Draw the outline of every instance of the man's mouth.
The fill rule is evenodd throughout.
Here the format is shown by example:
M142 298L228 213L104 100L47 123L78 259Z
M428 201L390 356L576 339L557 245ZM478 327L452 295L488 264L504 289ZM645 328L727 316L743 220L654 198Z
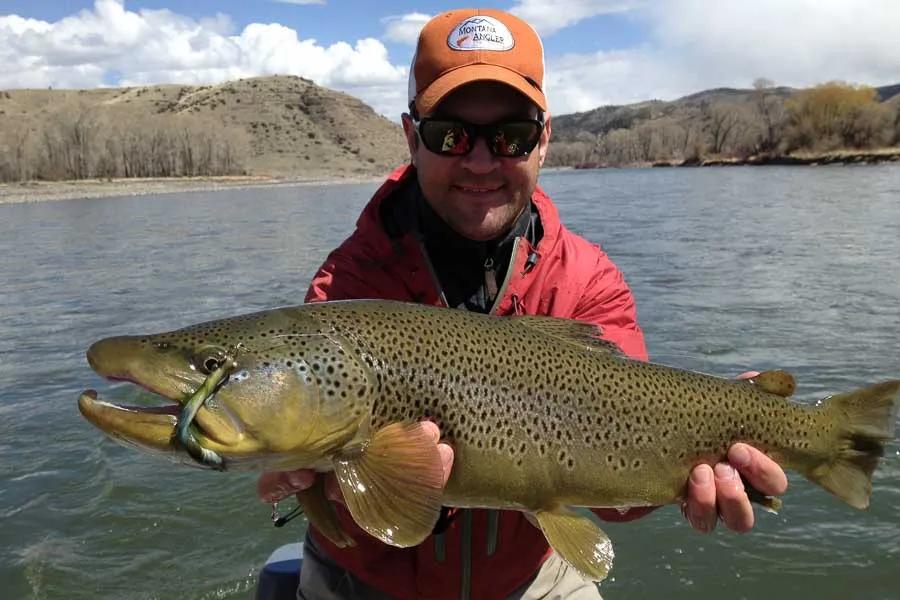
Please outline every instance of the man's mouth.
M500 185L470 185L461 184L454 186L459 190L468 194L487 194L499 191L504 186Z

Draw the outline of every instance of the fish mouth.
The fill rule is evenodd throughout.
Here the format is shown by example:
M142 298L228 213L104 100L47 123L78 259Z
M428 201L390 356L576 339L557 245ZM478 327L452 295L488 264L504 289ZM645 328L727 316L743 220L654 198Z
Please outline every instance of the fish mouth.
M161 365L149 370L146 377L140 377L144 363L139 361L133 351L135 340L131 338L112 338L95 343L88 351L87 358L92 369L107 380L129 382L149 392L163 403L156 405L132 405L120 404L101 399L96 389L86 389L78 399L79 410L86 419L115 440L156 453L183 455L185 449L179 441L177 433L188 402L196 391L203 385L203 381L197 382L193 372L182 375ZM223 403L215 401L213 393L209 395L183 429L189 426L198 447L215 452L225 452L240 444L244 436L244 429L241 423ZM207 402L215 406L214 410L206 406ZM157 381L158 385L150 383L146 380Z
M183 455L186 449L178 437L179 424L183 418L184 406L163 396L156 396L170 401L161 405L134 405L118 404L101 399L95 389L87 389L81 393L78 402L79 411L87 420L117 441L154 453ZM201 408L199 414L188 425L196 442L197 448L215 453L227 452L241 437L241 429L230 424L236 421L225 413L222 417L208 415L209 409ZM201 462L199 466L215 466Z
M177 425L180 408L179 404L170 404L162 406L130 406L114 404L100 399L96 390L88 389L81 393L77 404L81 414L90 422L115 440L155 453L169 454L180 453L173 439L173 434Z

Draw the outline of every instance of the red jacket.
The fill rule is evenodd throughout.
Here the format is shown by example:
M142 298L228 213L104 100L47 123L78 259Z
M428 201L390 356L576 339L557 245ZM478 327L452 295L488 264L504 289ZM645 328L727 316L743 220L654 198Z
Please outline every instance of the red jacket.
M518 512L475 510L453 520L441 539L433 535L416 547L403 549L385 545L359 528L341 505L338 512L344 526L358 544L353 548L339 549L313 529L316 544L338 564L364 582L397 598L460 598L466 586L471 598L504 598L533 577L551 551L543 535ZM535 249L521 237L510 261L509 275L492 312L499 315L525 314L564 317L596 323L602 328L604 338L617 343L628 355L645 361L647 357L642 333L636 322L634 299L620 272L601 249L566 229L560 222L557 210L548 196L538 187L532 197L544 232ZM381 206L406 179L415 176L415 170L407 165L393 172L365 208L352 235L329 255L314 277L305 301L378 298L442 305L437 282L433 279L420 239L406 231L391 238L381 220ZM615 510L594 510L607 520L629 520L647 513L646 508L621 515ZM526 265L534 250L538 261ZM462 541L471 538L467 548Z

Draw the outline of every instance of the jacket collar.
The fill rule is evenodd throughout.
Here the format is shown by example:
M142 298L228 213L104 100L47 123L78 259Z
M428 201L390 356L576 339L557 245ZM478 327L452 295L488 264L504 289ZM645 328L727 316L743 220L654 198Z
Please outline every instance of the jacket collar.
M377 248L385 252L395 248L397 243L410 234L409 228L384 222L384 203L388 201L412 179L416 176L416 169L410 163L394 170L376 192L358 219L356 226L365 237L377 244ZM539 256L551 253L559 239L561 226L557 209L547 194L538 185L532 195L532 201L540 217L543 235L535 250Z

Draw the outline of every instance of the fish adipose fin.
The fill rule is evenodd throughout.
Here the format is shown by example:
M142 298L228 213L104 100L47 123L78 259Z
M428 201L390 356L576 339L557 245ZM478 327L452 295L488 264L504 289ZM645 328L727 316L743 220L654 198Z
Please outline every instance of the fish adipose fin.
M310 488L297 492L296 496L310 524L336 546L342 548L355 546L355 542L343 529L338 519L334 505L325 495L324 477L320 475L316 477L314 484Z
M549 511L538 511L534 515L550 546L567 562L585 577L598 582L604 580L612 566L614 555L612 544L607 535L589 518L565 507L558 507Z
M872 487L871 476L884 452L884 443L893 440L896 420L900 404L900 381L895 380L874 385L851 392L830 397L824 402L823 410L835 412L834 422L838 423L837 447L825 461L806 470L805 475L855 508L863 509L868 506Z
M376 431L369 442L358 448L345 451L334 458L334 469L349 511L358 525L370 534L388 544L400 547L407 547L419 544L431 533L440 513L443 488L443 466L435 441L420 423L408 424L393 423Z
M796 384L794 376L789 372L782 370L763 371L749 381L756 385L766 392L787 398L792 396L796 388Z
M567 342L596 351L601 351L624 356L620 348L615 344L602 338L602 331L600 327L591 323L554 317L538 316L520 316L514 318L518 322L542 333Z

